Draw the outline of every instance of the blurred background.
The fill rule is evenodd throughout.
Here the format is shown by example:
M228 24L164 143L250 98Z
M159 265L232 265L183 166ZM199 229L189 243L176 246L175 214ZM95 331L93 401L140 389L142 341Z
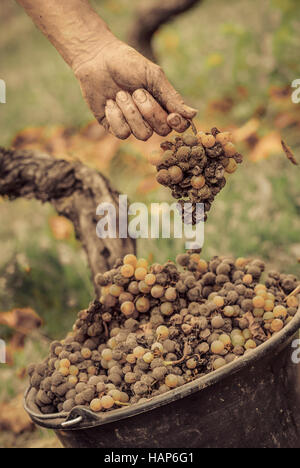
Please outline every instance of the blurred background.
M191 10L178 16L158 30L153 40L153 49L157 59L174 85L190 105L200 109L195 124L199 130L208 130L213 126L233 131L240 151L245 155L245 161L216 200L208 219L203 257L208 258L217 254L263 258L269 267L300 275L300 200L299 167L291 165L281 148L281 138L291 147L296 157L300 161L300 104L293 104L291 82L300 76L300 6L298 0L205 0ZM33 201L19 200L12 203L0 198L0 335L8 344L8 365L0 365L0 447L50 447L58 445L51 433L34 428L22 410L22 393L27 385L25 366L46 356L50 339L63 337L71 327L77 311L86 307L93 298L93 289L84 253L75 238L72 225L65 219L56 215L52 207ZM160 139L154 136L146 144L132 139L121 142L103 132L95 122L82 97L76 79L55 50L36 28L20 7L10 0L2 0L0 15L0 77L7 83L7 104L0 106L1 146L38 149L69 160L79 160L107 175L113 186L134 201L152 202L171 201L170 192L155 183L155 170L147 163L147 154L159 147ZM126 40L133 27L137 6L146 0L92 0L92 4L119 38ZM139 240L138 254L153 261L164 262L184 250L183 240Z

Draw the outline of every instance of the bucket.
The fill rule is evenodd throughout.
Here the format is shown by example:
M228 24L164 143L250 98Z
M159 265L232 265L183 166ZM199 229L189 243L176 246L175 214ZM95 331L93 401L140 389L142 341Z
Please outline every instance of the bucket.
M293 352L296 356L298 343L292 343L300 327L300 308L290 323L266 342L250 352L222 368L159 396L154 397L147 402L97 415L85 407L76 407L69 413L59 413L51 415L42 415L34 402L36 389L30 388L25 393L25 409L35 423L42 427L54 430L64 447L69 448L300 448L300 368L292 357Z

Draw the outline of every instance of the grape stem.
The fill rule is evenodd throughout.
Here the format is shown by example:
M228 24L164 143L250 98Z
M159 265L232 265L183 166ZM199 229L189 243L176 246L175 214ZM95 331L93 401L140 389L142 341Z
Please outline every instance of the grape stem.
M285 301L287 301L287 299L300 293L300 283L287 297L286 295Z

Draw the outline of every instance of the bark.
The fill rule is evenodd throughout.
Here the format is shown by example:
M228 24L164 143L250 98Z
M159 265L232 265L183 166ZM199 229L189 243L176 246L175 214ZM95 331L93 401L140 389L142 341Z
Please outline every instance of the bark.
M131 239L101 239L97 237L96 226L99 219L96 215L96 208L100 203L109 202L118 205L118 192L112 189L107 179L98 172L78 162L72 162L56 159L46 154L33 151L11 151L0 148L0 195L12 200L19 198L36 199L43 203L50 202L55 208L59 214L64 216L71 220L74 226L77 237L81 242L86 252L94 283L96 295L100 290L95 281L96 274L110 269L118 258L135 251L135 242Z
M155 32L164 24L168 22L176 16L189 10L202 0L155 0L150 2L141 2L141 6L139 7L129 35L129 40L130 44L145 56L151 60L156 61L152 46L152 38Z

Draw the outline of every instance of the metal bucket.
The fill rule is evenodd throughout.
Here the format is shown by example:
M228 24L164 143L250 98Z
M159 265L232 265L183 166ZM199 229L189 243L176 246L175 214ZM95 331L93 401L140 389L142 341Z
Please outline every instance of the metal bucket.
M25 409L37 425L54 430L65 448L71 448L255 448L300 448L300 368L292 360L292 354L296 351L291 345L300 327L300 308L290 323L270 339L251 352L222 368L160 396L154 397L145 403L137 404L98 415L86 408L78 406L69 413L60 413L53 415L42 415L34 403L35 389L29 388L25 395Z

